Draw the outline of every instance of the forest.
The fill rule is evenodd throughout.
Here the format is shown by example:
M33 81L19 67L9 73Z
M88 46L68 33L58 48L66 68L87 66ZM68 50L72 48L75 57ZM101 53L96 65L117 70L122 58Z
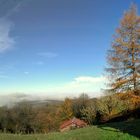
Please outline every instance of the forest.
M6 133L26 134L55 132L59 131L60 124L65 120L67 120L73 117L76 117L81 119L88 123L90 125L104 124L104 123L108 122L123 121L129 119L135 119L140 117L140 97L132 94L133 93L125 93L121 94L117 94L109 96L101 97L100 99L94 98L89 98L87 94L82 94L77 98L73 99L67 98L64 101L55 103L55 102L51 103L47 103L47 102L44 104L39 106L31 104L31 102L26 102L26 101L18 103L15 106L11 107L1 107L0 110L0 131Z

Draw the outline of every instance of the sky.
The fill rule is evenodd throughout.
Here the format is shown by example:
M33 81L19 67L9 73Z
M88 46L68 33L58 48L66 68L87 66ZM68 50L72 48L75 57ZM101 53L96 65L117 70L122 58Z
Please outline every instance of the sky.
M9 94L21 94L44 95L57 98L72 96L76 96L82 93L86 93L93 97L101 96L102 91L105 87L107 79L105 77L104 69L106 66L106 57L107 51L110 47L113 39L113 34L115 33L115 29L119 26L119 22L125 11L129 8L131 3L134 2L139 8L140 2L139 0L69 0L21 0L23 1L15 0L0 0L0 94L1 96Z

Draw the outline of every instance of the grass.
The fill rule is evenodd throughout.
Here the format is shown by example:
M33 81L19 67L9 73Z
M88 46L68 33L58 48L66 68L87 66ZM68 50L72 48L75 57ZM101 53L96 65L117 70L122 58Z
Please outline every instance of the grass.
M110 123L102 125L88 127L80 129L74 130L68 132L58 133L41 134L29 135L22 135L4 134L0 134L0 140L140 140L140 120L134 120L132 121L124 122Z

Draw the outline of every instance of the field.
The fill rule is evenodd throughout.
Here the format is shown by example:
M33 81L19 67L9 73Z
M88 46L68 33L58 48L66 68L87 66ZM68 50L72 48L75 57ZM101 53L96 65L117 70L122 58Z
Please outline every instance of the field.
M68 132L60 133L59 132L55 133L44 134L28 135L22 135L4 134L0 134L0 140L139 140L140 138L140 120L137 120L133 121L124 122L114 123L110 123L102 125L94 126L89 127L80 129L74 130Z

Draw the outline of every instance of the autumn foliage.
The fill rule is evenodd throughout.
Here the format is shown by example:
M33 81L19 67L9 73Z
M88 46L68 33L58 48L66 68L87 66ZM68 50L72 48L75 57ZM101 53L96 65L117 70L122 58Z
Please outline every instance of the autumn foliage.
M139 83L140 79L140 16L137 15L136 5L132 5L130 9L126 12L125 13L121 21L120 22L120 26L117 28L116 33L114 36L114 38L111 49L108 51L108 55L107 58L109 66L106 70L109 74L110 84L111 90L115 91L116 92L125 92L132 91L136 92L138 90L140 82Z

